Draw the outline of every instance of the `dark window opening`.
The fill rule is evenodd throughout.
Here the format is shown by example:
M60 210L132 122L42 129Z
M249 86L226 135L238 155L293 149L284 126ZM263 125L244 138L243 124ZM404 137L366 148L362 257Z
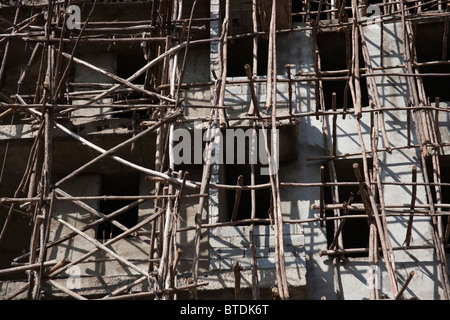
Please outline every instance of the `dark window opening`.
M144 57L142 53L134 55L118 55L117 70L117 75L122 78L126 79L133 75L137 71L144 66L147 62ZM145 73L144 73L131 82L134 84L138 84L143 85L145 80Z
M124 79L127 79L135 73L144 66L145 66L147 62L141 52L130 55L119 54L117 58L117 76L118 76ZM118 104L119 100L121 104L134 103L138 103L140 99L145 98L151 98L137 91L133 90L132 92L126 93L121 93L117 95L115 100ZM115 118L133 118L133 111L127 112L127 109L123 108L114 108L114 111L122 111L114 115ZM145 72L139 76L139 77L132 81L133 84L141 86L145 85L145 77L146 73ZM137 118L148 118L147 110L141 110L136 112Z
M256 132L256 137L255 159L251 161L251 147L252 127L241 131L246 136L242 136L239 132L222 130L224 151L223 160L225 164L221 166L220 180L229 185L236 185L239 177L242 175L242 185L247 186L251 185L251 163L254 164L255 185L270 184L270 176L266 174L268 167L266 159L261 158L263 153L265 156L265 149L261 151L260 148L264 148L264 137L259 128ZM266 188L259 188L255 190L255 218L260 218L265 219L269 217L269 213L271 209L271 190L269 186ZM222 191L219 196L224 200L221 204L220 208L221 212L220 217L220 221L228 221L232 220L236 197L236 189L228 189ZM251 190L242 190L240 194L239 206L237 208L236 215L234 220L251 219ZM271 134L271 130L266 130L266 134L269 151L272 152ZM289 159L279 155L278 160L279 164ZM282 141L283 136L278 140ZM282 131L280 129L280 136Z
M293 0L292 3L292 13L294 14L292 17L292 21L295 22L300 22L304 21L303 17L305 16L303 15L295 15L298 13L305 11L303 7L303 1L299 0Z
M439 156L440 182L443 183L450 183L450 156L446 155L447 156ZM450 204L450 186L441 186L441 204ZM428 178L430 182L434 182L434 173L433 166L431 158L427 158L427 170ZM446 215L442 215L441 222L442 230L445 236L446 230L450 216ZM432 197L431 201L436 204L437 203L436 190L435 186L431 186L431 191ZM436 208L436 210L446 212L450 210L449 208ZM445 248L445 253L450 253L450 248ZM443 245L450 244L450 241L449 241Z
M225 171L225 184L236 184L240 175L243 175L243 185L251 185L251 172L250 165L246 164L247 165L227 165L224 167ZM256 200L255 203L255 218L269 218L269 211L271 207L271 195L270 188L256 190L255 195ZM242 190L236 217L236 220L248 219L251 218L251 190ZM233 209L235 205L236 190L225 190L226 208L227 206L226 214L221 216L221 221L230 221L232 217ZM260 166L255 166L255 184L264 184L269 183L269 175L260 175Z
M323 71L348 70L346 47L346 37L344 32L325 32L317 34L317 45L319 50L321 69ZM327 76L323 76L322 84L325 106L326 110L332 109L332 95L334 91L336 94L336 107L342 109L345 105L347 109L353 107L353 102L349 88L346 89L347 80L326 80ZM362 107L369 106L369 99L366 78L360 76L361 100ZM360 65L360 67L364 67L364 60L360 49L358 54ZM341 74L338 76L344 76L347 74ZM353 54L349 51L350 57Z
M447 42L447 54L443 54L444 22L437 22L422 24L417 24L415 27L415 44L417 59L419 63L424 62L448 60L450 59L450 41ZM426 95L430 103L433 103L438 96L441 101L450 101L450 90L447 89L450 85L450 78L447 76L423 76L422 80ZM423 66L419 67L419 73L450 73L450 64L435 64L437 65ZM449 25L447 32L449 33L450 29Z
M244 37L231 39L227 40L227 77L246 77L245 65L249 64L253 70L253 37L248 36ZM251 2L243 3L240 5L231 5L229 15L229 23L228 36L234 36L247 34L253 32L253 22L252 17ZM256 72L259 77L267 74L268 44L268 33L258 36L257 55L257 68ZM258 12L257 17L258 31L263 31L268 32L270 24L270 16L272 2L268 0L260 0L258 3ZM290 19L291 8L284 2L280 2L277 6L277 28L288 27ZM221 19L223 21L225 14L225 3L223 0L220 5ZM243 11L243 6L249 9Z
M359 248L368 248L369 238L369 227L367 218L351 218L347 219L341 232L344 249ZM357 162L362 173L363 163L361 159L346 159L344 160L335 160L336 173L338 182L353 182L357 181L354 173L353 164ZM353 195L353 204L362 204L363 202L359 192L359 186L338 186L339 204L349 200L352 193ZM327 243L328 249L333 242L335 230L335 220L326 221ZM324 187L324 202L327 204L333 204L332 187ZM324 164L325 169L324 174L326 182L331 182L328 163ZM368 252L356 253L346 254L347 257L368 257ZM349 211L347 215L357 215L366 214L364 210L360 211ZM334 211L332 210L325 210L326 217L334 217ZM368 158L368 168L372 171L372 161ZM343 215L343 210L340 210L340 215ZM344 220L338 220L338 225Z
M126 173L119 172L111 174L102 174L101 184L101 195L118 196L126 196L137 195L139 192L139 173ZM99 225L98 224L96 238L99 239L110 239L124 232L110 222L106 222ZM137 224L138 220L138 206L135 206L113 219L126 227L130 228ZM100 201L100 212L107 215L133 202L133 200L107 200L103 201Z
M228 40L227 59L227 77L242 77L246 76L245 65L248 64L253 68L253 39L249 37L244 38ZM268 44L268 40L258 36L257 65L257 75L267 75Z

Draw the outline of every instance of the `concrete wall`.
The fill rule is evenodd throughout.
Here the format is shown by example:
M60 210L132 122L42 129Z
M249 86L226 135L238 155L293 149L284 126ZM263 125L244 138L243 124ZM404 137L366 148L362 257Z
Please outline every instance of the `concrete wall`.
M326 232L316 224L304 224L305 244L307 263L308 299L320 299L323 295L328 299L337 299L335 291L339 291L344 299L369 299L369 293L367 282L368 267L367 258L348 258L339 267L340 281L338 287L334 287L332 259L325 256L320 257L318 252L327 248ZM415 296L421 299L440 299L442 294L436 264L435 256L432 249L420 249L422 250L394 251L399 285L403 284L410 271L415 270L415 275L405 293L406 297ZM324 146L321 134L321 126L311 117L305 121L301 121L299 127L300 146L299 159L295 165L290 166L289 177L297 177L296 181L306 181L317 182L319 178L319 167L323 162L306 160L323 155ZM417 149L392 150L392 154L383 151L378 154L382 180L387 182L392 181L411 181L411 166L418 165L418 181L423 181ZM376 76L378 93L384 107L406 106L408 94L405 77ZM355 120L352 115L343 120L339 115L337 123L337 154L360 152L360 144L356 129ZM398 24L385 24L384 40L385 66L404 63L401 46L402 32ZM406 112L402 111L384 111L386 130L391 147L406 146ZM298 209L301 219L318 217L318 211L309 209L309 204L317 203L319 195L318 187L298 190ZM425 217L414 218L413 237L412 245L433 245L430 230L430 219ZM410 203L411 186L383 185L385 204ZM407 217L394 217L387 219L390 239L393 247L401 246L405 240ZM374 26L365 28L365 39L369 47L373 66L379 66L379 30L373 30ZM363 132L363 140L366 150L370 150L370 115L365 113L360 121ZM383 260L378 265L383 279L378 291L393 298ZM444 115L440 128L443 135L448 136L448 118ZM427 203L424 188L418 187L418 203ZM304 112L314 110L313 105L299 109ZM413 127L412 129L413 143L417 143ZM331 116L326 119L330 128L332 121ZM381 135L379 148L383 147ZM309 60L311 66L314 61Z

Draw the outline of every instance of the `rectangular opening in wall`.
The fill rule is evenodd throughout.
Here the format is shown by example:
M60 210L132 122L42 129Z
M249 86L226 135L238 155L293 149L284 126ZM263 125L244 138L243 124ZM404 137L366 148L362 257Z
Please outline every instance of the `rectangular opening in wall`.
M317 34L317 44L319 52L321 68L322 71L336 71L349 70L349 65L352 54L350 44L350 51L347 52L347 48L346 41L347 41L345 32L322 32ZM326 110L332 109L332 93L336 92L336 100L337 108L353 108L353 102L349 87L346 88L347 83L347 79L337 80L332 80L327 78L347 76L347 73L339 73L339 74L323 76L322 81L324 100ZM369 105L369 100L367 86L367 82L365 77L360 77L361 99L362 108ZM364 67L364 59L362 58L361 45L358 55L360 67Z
M126 80L144 66L145 66L147 62L141 49L137 50L133 48L129 48L129 52L121 52L117 54L117 76L118 76ZM154 98L134 90L132 91L116 94L115 103L120 104L135 104L152 102ZM133 118L134 115L138 118L148 118L147 110L137 110L133 116L133 111L128 111L128 109L118 107L120 108L114 108L115 113L112 117L119 118ZM146 81L146 74L145 72L131 82L136 85L143 87Z
M272 129L265 129L265 137L262 130L250 128L244 129L222 129L224 153L223 151L223 165L220 165L219 174L219 181L224 184L231 185L237 185L239 176L242 176L242 186L251 186L251 164L254 163L254 169L255 185L259 185L255 190L255 218L267 219L272 209L272 195L270 185L270 177L268 174L268 161L266 153L266 138L268 139L267 144L272 160L277 159L279 170L284 166L298 159L298 125L284 125L277 128L278 143L273 145L272 140ZM219 221L224 222L232 220L236 199L236 189L219 189ZM239 206L236 206L236 215L234 220L251 219L252 208L251 189L241 191L239 202ZM251 136L255 133L255 140L254 157L252 160L251 147ZM273 149L276 144L278 151Z
M117 71L117 75L122 78L126 79L131 76L141 68L146 65L147 62L144 57L142 50L134 54L130 53L130 54L118 54ZM132 81L133 84L138 84L143 85L145 80L145 72L139 76L139 77Z
M250 36L243 38L228 40L227 59L227 77L246 77L245 65L248 64L253 68L253 40ZM268 44L268 40L258 36L257 73L258 76L267 75Z
M302 0L292 0L292 9L291 7L292 15L292 22L300 22L305 21L305 15L300 14L305 11L304 5L305 7L305 2Z
M101 181L101 194L108 196L125 196L138 195L139 191L139 174L135 172L114 172L116 173L102 174ZM99 239L106 240L111 239L124 232L116 226L115 226L110 222L106 222L98 225L97 229L96 238ZM106 215L110 214L133 202L135 200L102 200L100 203L100 212ZM137 224L138 220L138 205L122 213L114 220L129 228Z
M450 74L450 63L446 62L442 63L441 62L450 60L450 41L448 41L443 51L445 45L444 38L444 31L449 35L450 28L450 24L447 25L447 30L445 30L445 24L443 20L442 21L427 23L418 23L414 25L415 37L415 44L417 59L417 63L433 62L429 65L418 67L420 73L436 74L431 76L422 76L422 80L426 96L430 103L433 103L438 96L441 101L450 101L450 90L448 90L450 83L450 77L446 76L438 76L437 74Z
M439 163L439 171L440 183L450 183L450 155L443 155L438 157ZM441 196L440 196L442 204L450 204L450 186L441 186ZM427 158L427 170L428 178L430 182L434 182L434 172L432 160L431 158ZM444 237L447 231L448 226L450 229L449 221L450 215L443 215L441 219L441 225ZM436 187L431 186L431 191L432 197L431 201L436 204L437 202L437 196ZM447 214L450 210L449 208L438 208L435 210L439 210ZM445 248L445 253L450 253L450 248ZM450 244L450 240L443 244L446 245Z
M244 66L248 64L253 68L253 31L252 0L238 0L230 2L228 36L243 36L238 38L228 39L227 58L227 77L247 77ZM257 75L262 76L267 74L268 44L268 35L270 24L272 5L272 0L261 0L257 1L256 18L258 32L264 32L264 35L258 35L257 57ZM290 27L292 9L289 1L279 1L277 4L277 30L286 29ZM225 1L221 1L220 8L221 21L223 21L225 14Z
M236 185L239 177L241 174L243 179L242 183L247 186L251 184L251 172L250 165L224 165L225 184ZM256 200L255 205L255 218L268 218L271 205L271 192L269 187L266 188L255 190L255 196ZM242 190L240 197L239 204L237 208L236 215L234 220L251 219L251 190ZM236 199L236 190L226 190L224 197L226 209L219 219L222 221L231 221ZM257 185L269 183L269 176L260 174L260 166L255 166L255 184Z
M369 238L369 227L367 218L350 218L345 221L344 227L341 232L344 249L353 249L351 248L363 249L368 248ZM353 164L358 163L362 175L363 162L362 159L346 159L344 160L335 160L336 173L338 182L353 182L357 181L354 173ZM359 188L356 184L355 186L338 186L339 204L349 200L353 195L353 204L362 204L363 202L359 192ZM328 249L333 242L335 231L335 220L326 221L327 241ZM333 204L332 187L324 187L324 202L327 204ZM329 165L325 161L324 168L325 166L324 174L326 183L331 181L330 176ZM368 252L356 253L346 254L347 257L368 257ZM347 215L366 215L365 210L359 211L349 211ZM334 211L332 210L325 210L326 217L334 217ZM368 169L372 171L372 161L368 158ZM338 225L344 220L336 220ZM344 213L340 210L340 216Z

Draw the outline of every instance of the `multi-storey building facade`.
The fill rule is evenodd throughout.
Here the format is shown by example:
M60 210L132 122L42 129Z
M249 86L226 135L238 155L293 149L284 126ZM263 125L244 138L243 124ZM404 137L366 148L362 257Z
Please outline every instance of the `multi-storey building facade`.
M448 1L268 1L264 0L114 1L87 1L25 1L0 4L1 103L0 150L2 164L0 178L0 214L1 294L4 299L105 298L231 299L235 298L328 299L449 299L447 256L450 177L448 95Z

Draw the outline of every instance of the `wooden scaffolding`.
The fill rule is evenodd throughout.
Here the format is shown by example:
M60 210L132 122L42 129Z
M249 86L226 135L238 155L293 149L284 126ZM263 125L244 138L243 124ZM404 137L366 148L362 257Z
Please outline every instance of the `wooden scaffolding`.
M53 280L63 272L101 251L139 273L140 278L112 292L104 292L103 299L121 299L142 298L175 299L177 291L188 290L192 299L197 299L197 288L208 284L198 280L201 230L218 226L235 225L243 221L234 220L212 224L202 223L201 214L206 205L209 188L236 190L236 204L241 190L252 190L252 218L244 220L251 226L250 239L255 223L270 222L275 229L276 281L273 294L282 299L289 299L289 293L284 260L283 225L319 223L324 228L327 221L334 221L334 239L330 247L319 254L332 257L337 282L340 259L351 253L368 252L369 264L384 261L394 300L401 298L414 273L399 287L393 251L433 247L445 299L449 299L449 284L445 249L450 232L450 223L444 231L440 226L441 219L448 219L450 204L442 202L441 187L450 187L450 183L440 181L439 156L450 142L442 140L439 133L439 114L448 113L449 108L440 106L438 97L432 105L423 92L422 76L450 77L450 74L418 73L419 67L449 64L447 49L449 6L447 0L385 0L381 2L362 0L291 0L290 7L298 9L290 13L290 29L277 29L277 1L272 1L272 7L262 9L260 0L252 0L253 33L235 35L229 32L229 13L234 1L225 0L223 16L195 18L200 1L167 0L148 0L149 19L144 21L90 21L100 6L114 6L115 1L50 0L46 1L11 1L0 6L0 45L3 50L0 71L0 87L5 81L11 43L21 41L34 48L17 82L16 92L0 92L0 119L16 119L35 124L36 134L28 156L27 166L19 185L8 187L15 190L13 197L1 197L0 203L9 208L0 233L0 244L4 241L12 215L24 215L32 225L29 251L14 259L10 268L0 270L1 276L27 271L28 281L25 285L1 299L12 299L27 291L29 299L41 299L43 284L48 284L76 299L87 299ZM225 96L225 86L237 83L227 73L227 42L240 37L253 37L253 65L245 67L251 97L246 118L256 128L276 128L278 121L311 118L321 119L326 151L322 160L327 162L328 172L321 166L320 182L282 182L274 170L267 185L254 184L254 169L252 164L252 185L224 185L210 182L212 164L204 163L201 181L190 180L188 172L176 171L172 158L173 142L168 138L177 126L197 120L207 122L209 131L229 126ZM383 106L378 95L375 71L384 70L383 75L397 75L386 67L372 65L364 35L369 9L376 7L379 11L374 23L401 22L404 36L403 47L405 64L399 65L408 81L409 105L389 108ZM148 119L134 124L132 137L106 150L74 132L61 122L74 110L96 107L99 100L117 95L121 91L134 92L139 98L100 105L119 109L118 113L147 111ZM62 184L105 157L145 174L156 187L149 195L121 196L72 196L60 188ZM126 79L77 57L77 48L92 43L134 43L148 46L146 65ZM314 47L314 71L291 74L287 64L287 78L277 76L277 34L311 31ZM98 153L96 157L59 180L52 176L52 140L57 129ZM417 148L424 179L423 183L417 182L417 167L411 167L412 181L384 182L380 176L379 153ZM219 43L219 74L214 74L208 83L188 83L183 79L190 47ZM282 214L280 188L312 188L320 188L320 203L311 207L319 211L320 217L300 220L286 219ZM316 37L322 28L336 28L346 32L347 70L322 71ZM418 63L415 51L414 27L420 20L442 21L444 29L442 60ZM290 92L298 83L311 82L315 84L315 112L295 112L289 96L289 116L277 113L277 86L279 82L288 83ZM144 270L110 249L110 245L130 236L140 239L144 233L150 243L149 268ZM85 90L75 93L85 99L83 104L72 105L68 76L74 64L83 66L112 80L114 84L106 87L85 83ZM191 284L179 286L176 281L177 265L183 250L177 248L176 234L196 229ZM133 148L136 141L156 132L155 166L151 169L131 162L115 154L120 148ZM182 89L209 86L213 93L209 117L196 119L184 118L185 109L202 107L194 104L186 105L180 95ZM47 249L74 237L82 237L97 248L75 260L47 261ZM369 248L344 249L341 230L347 219L367 219L370 227ZM338 154L336 120L340 117L354 116L361 152L352 154ZM383 110L407 110L407 145L392 147L386 133ZM74 202L96 215L96 221L80 229L55 215L53 211L56 202ZM113 220L128 209L148 200L154 201L155 213L130 229ZM338 106L333 92L331 109L325 109L324 80L344 80L351 99L348 106ZM433 246L411 246L411 229L417 216L430 218L432 226ZM408 205L388 205L383 200L383 185L388 183L412 187L412 196ZM389 216L409 216L405 245L392 247L386 221ZM354 182L338 182L334 160L362 156L362 167L354 163ZM180 202L187 197L199 199L194 226L178 228ZM255 189L270 189L272 208L271 218L263 219L255 217ZM84 200L126 199L134 202L108 215L89 207ZM85 233L106 221L111 222L123 232L103 244ZM257 78L257 37L265 37L269 41L266 79ZM20 87L34 61L40 61L34 95L21 95ZM339 198L338 187L347 185L357 186L363 203L353 203ZM74 30L67 27L73 16L67 7L82 4L88 14ZM271 110L271 116L260 115L255 83L267 84L266 110ZM55 241L49 241L51 219L73 231ZM219 19L221 33L216 36L193 37L208 24ZM256 254L252 245L252 298L259 299ZM371 119L371 136L370 147L364 142L360 120L363 115ZM361 78L366 79L371 101L368 107L361 105ZM415 195L418 188L425 188L429 202L426 206L416 203ZM132 294L128 290L145 281L151 283L151 291ZM20 12L25 8L33 8L30 16L20 22ZM326 204L324 198L325 188L331 188L332 204ZM377 289L370 287L370 299L381 299ZM204 147L210 158L215 145L213 140ZM369 281L375 283L379 274L369 269ZM433 174L430 181L426 163L431 158ZM137 85L132 82L143 74L145 85ZM365 211L363 215L347 215L350 210ZM268 25L262 25L259 16L267 15ZM6 9L15 11L13 17L1 14ZM306 23L301 27L292 27L293 20ZM140 232L142 228L151 225L151 234ZM238 280L241 267L237 264L233 268ZM189 13L189 19L181 19L181 10ZM359 64L358 52L362 53L364 65ZM324 215L326 210L333 210L334 217ZM331 129L327 123L327 116L332 116ZM368 156L374 165L369 171ZM239 299L239 280L235 292ZM186 188L196 191L186 195ZM417 144L411 137L417 135ZM379 135L384 147L380 148ZM161 246L156 253L156 243Z

